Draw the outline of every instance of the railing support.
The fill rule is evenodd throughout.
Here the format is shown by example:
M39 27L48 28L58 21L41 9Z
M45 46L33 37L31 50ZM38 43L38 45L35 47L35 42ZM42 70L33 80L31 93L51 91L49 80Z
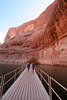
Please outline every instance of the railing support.
M23 69L22 67L22 71L23 73Z
M15 69L14 81L15 83L16 77L16 71Z
M18 76L20 76L20 69L19 68L18 73L19 71Z
M41 72L41 83L42 81L42 70Z
M51 84L51 80L50 76L48 76L48 80L49 86L49 95L51 100L52 100L52 95Z
M41 80L41 75L42 75L42 80L44 80L48 86L49 88L49 92L50 100L52 100L52 92L56 95L59 100L63 100L61 98L53 88L51 84L53 84L51 82L53 81L54 82L63 89L67 92L67 88L66 88L63 86L61 84L51 77L46 73L39 68L37 66L35 69L38 75L40 75L39 79L40 78ZM43 76L44 75L46 75L48 78L48 83L46 80ZM40 71L40 72L39 73L39 71ZM42 71L42 74L41 73Z
M21 73L21 71L22 73L25 68L19 67L22 69L20 69L18 68L8 73L3 76L0 77L1 82L0 80L1 84L0 85L0 100L2 98L4 86L5 85L12 79L14 78L14 81L15 83L17 72L18 74L17 70L19 69L19 76ZM9 79L9 80L5 82L5 78L6 76L12 74L10 73L14 73L13 77Z
M3 92L4 80L3 76L2 75L1 81L0 92L0 99L2 96Z
M0 87L0 100L1 98L1 85Z

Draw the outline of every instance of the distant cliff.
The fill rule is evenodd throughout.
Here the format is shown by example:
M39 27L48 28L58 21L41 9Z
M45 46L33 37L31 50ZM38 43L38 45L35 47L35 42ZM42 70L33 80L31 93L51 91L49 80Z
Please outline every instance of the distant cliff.
M31 62L43 64L60 65L67 65L67 1L65 0L57 0L49 6L38 18L29 22L25 23L20 26L14 28L10 28L7 33L4 43L0 46L0 62L13 63L18 63Z

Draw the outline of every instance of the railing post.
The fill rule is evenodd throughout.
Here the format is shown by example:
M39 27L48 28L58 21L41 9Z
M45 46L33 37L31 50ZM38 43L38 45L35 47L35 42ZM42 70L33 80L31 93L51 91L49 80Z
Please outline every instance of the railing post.
M48 80L49 86L49 95L51 100L52 100L52 95L51 84L51 80L50 76L48 76Z
M20 75L20 68L19 70L19 77Z
M16 71L15 69L14 81L15 83L16 77Z
M19 77L21 73L21 69L19 69Z
M3 76L2 75L1 81L0 92L0 99L2 96L3 92L3 88L4 84L3 86L4 82Z
M0 100L1 98L1 85L0 87Z
M38 77L39 75L39 69L37 67L38 73Z
M23 72L23 66L22 68L22 72L21 73Z
M42 70L41 72L41 83L42 81Z

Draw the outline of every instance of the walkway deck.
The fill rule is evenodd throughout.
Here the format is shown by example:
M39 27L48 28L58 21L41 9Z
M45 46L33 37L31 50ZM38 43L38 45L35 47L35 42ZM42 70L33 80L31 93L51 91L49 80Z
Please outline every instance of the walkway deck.
M46 91L38 77L36 73L37 72L32 73L32 69L30 67L30 71L28 74L27 69L28 68L26 68L19 77L14 83L8 90L4 95L2 98L2 100L50 100L49 96Z

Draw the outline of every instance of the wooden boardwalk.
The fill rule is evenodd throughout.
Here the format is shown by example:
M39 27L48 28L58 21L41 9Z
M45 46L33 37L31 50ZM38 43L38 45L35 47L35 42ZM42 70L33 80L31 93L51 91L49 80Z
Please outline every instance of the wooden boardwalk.
M30 68L29 74L27 71L27 67L21 74L18 78L13 84L7 91L7 92L3 95L2 100L50 100L49 96L46 91L38 77L36 73L37 72L32 73L32 69Z

